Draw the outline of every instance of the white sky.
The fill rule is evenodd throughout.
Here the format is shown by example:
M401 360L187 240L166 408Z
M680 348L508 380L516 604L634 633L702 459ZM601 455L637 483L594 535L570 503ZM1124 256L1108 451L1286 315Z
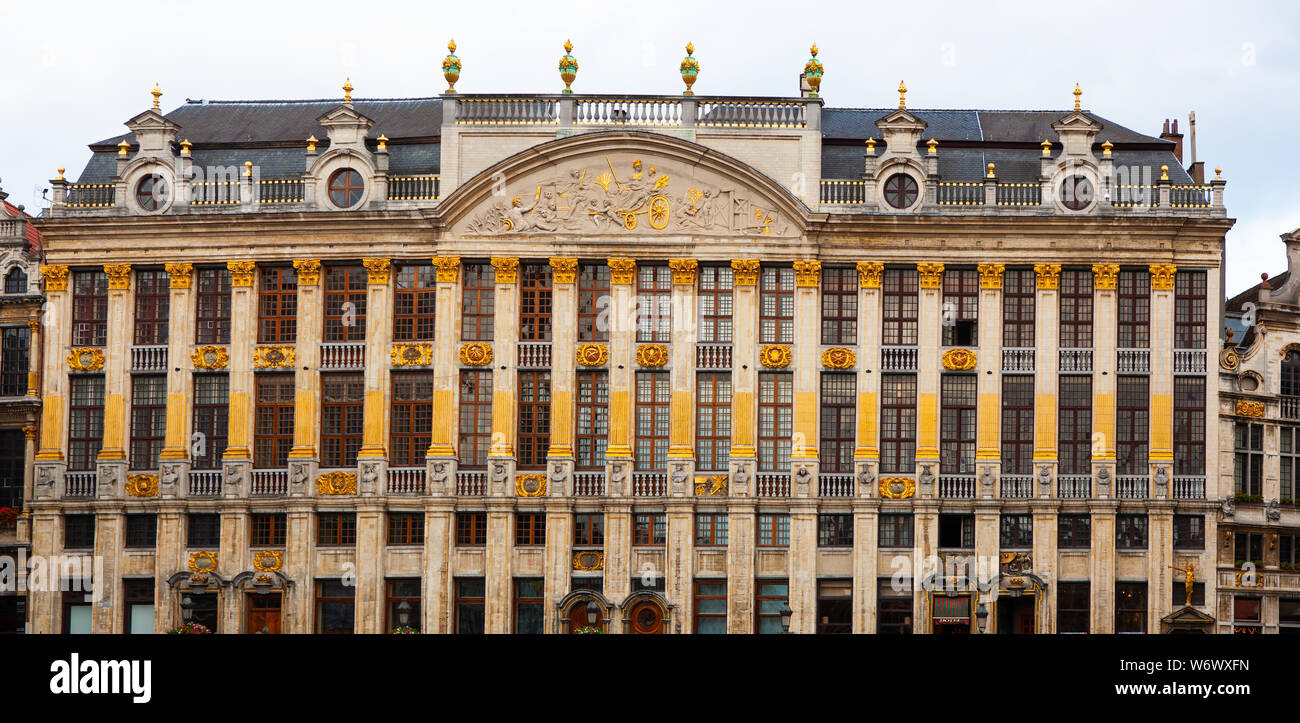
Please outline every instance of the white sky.
M1300 92L1300 2L973 0L958 3L718 2L667 0L651 2L404 3L312 2L169 2L141 5L23 0L1 0L0 177L11 201L38 211L40 194L59 165L74 179L90 156L86 144L123 132L123 122L149 106L152 85L161 82L165 112L190 99L339 98L344 77L351 77L356 97L429 97L445 90L440 65L452 36L464 67L458 89L464 92L556 92L562 87L556 66L565 38L572 38L580 65L577 92L678 93L682 87L677 66L691 40L702 68L696 92L723 95L794 95L810 42L817 42L826 71L821 94L832 107L891 107L897 100L896 85L905 78L910 108L1067 109L1075 82L1082 85L1084 107L1138 131L1158 136L1164 118L1177 117L1185 135L1188 110L1197 111L1198 159L1225 169L1227 209L1238 222L1228 236L1228 295L1287 268L1279 234L1300 227L1300 202L1295 201L1296 119Z

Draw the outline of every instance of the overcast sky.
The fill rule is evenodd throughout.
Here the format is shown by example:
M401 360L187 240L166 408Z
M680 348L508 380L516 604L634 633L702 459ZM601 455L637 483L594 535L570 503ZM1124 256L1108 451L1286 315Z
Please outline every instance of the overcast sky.
M1198 159L1223 168L1228 212L1238 222L1228 236L1228 294L1286 269L1281 233L1300 227L1294 180L1300 80L1300 2L979 0L956 3L752 2L551 2L505 3L293 2L171 2L142 6L20 0L0 0L6 33L0 48L0 179L11 200L34 210L59 165L74 179L90 156L86 144L123 132L123 122L148 107L154 82L162 84L165 112L190 99L338 98L344 78L351 77L356 97L432 97L445 89L440 66L448 38L455 37L464 67L458 89L464 92L554 92L563 88L556 69L565 39L572 38L580 65L577 92L678 93L682 87L678 67L687 41L693 41L701 70L696 92L723 95L794 95L810 42L817 42L826 70L821 93L831 107L893 107L899 79L907 80L909 108L1069 109L1076 81L1084 88L1083 107L1138 131L1158 135L1164 119L1177 117L1185 134L1188 110L1197 113Z

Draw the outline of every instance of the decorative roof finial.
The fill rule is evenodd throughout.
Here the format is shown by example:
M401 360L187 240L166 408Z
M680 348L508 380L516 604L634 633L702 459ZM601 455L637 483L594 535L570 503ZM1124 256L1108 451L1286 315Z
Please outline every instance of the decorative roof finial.
M1113 144L1108 140L1102 143L1103 157L1107 158L1112 157Z
M571 85L576 76L578 69L578 63L575 57L571 53L573 46L570 40L566 40L564 47L566 54L560 59L558 67L562 80L565 82L565 87L561 92L565 94L572 94Z
M57 167L57 178L55 179L60 181L65 180L64 177L65 167Z
M987 164L987 173L986 178L991 179L996 179L995 168L995 163L991 162Z
M124 157L128 155L129 151L129 143L125 139L118 144L118 154L120 157Z
M1216 179L1220 179L1222 170L1219 166L1215 168Z
M900 81L898 88L899 96L900 94L899 107L901 109L905 109L905 96L908 89L903 81Z
M180 154L184 157L191 157L192 153L192 144L187 138L179 144L181 149Z
M1168 169L1169 169L1168 165L1161 165L1161 172L1162 174L1160 180L1165 181L1170 180L1168 173Z
M1081 110L1081 100L1082 90L1077 82L1075 88L1073 91L1075 98L1074 110L1077 111Z
M1050 140L1043 140L1040 145L1042 149L1042 155L1045 157L1050 156L1051 153L1052 143Z
M932 137L927 143L928 151L929 155L937 155L937 149L938 141Z
M152 109L156 110L160 109L160 98L163 94L159 84L157 82L151 92L153 99Z
M804 76L811 90L810 97L818 97L819 88L824 72L824 67L821 61L817 59L818 50L817 46L814 42L810 48L811 57L806 63L804 69Z
M680 70L682 79L686 86L686 89L683 94L688 96L693 95L692 86L697 80L700 69L698 61L693 58L694 47L692 42L688 42L686 48L687 56L680 62Z
M380 152L387 152L387 144L389 140L386 135L382 134L377 138L377 150Z
M250 161L245 161L243 165L245 168L244 177L251 177L252 175L253 163Z
M344 103L349 105L352 101L351 94L354 88L350 82L350 77L345 80L345 84L341 87L345 91Z
M317 146L318 140L313 133L306 141L308 145L307 148L307 152L312 153L317 152Z
M450 85L445 92L449 94L455 94L454 85L459 77L461 69L461 61L455 54L456 45L453 38L448 45L449 54L443 61L442 66L444 77Z

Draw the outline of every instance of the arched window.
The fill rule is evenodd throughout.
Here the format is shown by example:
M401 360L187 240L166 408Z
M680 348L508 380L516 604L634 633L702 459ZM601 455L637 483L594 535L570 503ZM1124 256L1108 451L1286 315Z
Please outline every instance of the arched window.
M1300 350L1289 350L1281 363L1280 394L1284 396L1300 396Z
M25 294L28 290L28 282L27 275L23 269L19 267L15 267L5 276L4 287L4 293L9 294Z

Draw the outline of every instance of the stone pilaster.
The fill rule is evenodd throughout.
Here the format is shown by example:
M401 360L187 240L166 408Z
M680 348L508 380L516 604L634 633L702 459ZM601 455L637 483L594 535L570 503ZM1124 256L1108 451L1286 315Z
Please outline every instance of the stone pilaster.
M1166 467L1170 475L1170 486L1172 486L1172 470L1168 469L1173 461L1173 361L1175 341L1174 336L1174 284L1176 268L1173 264L1150 265L1151 281L1150 328L1151 344L1150 371L1150 415L1149 460L1152 474L1160 467ZM1150 494L1153 498L1156 493L1153 484Z
M41 353L43 340L41 322L35 318L27 321L30 333L29 350L29 369L26 396L35 398L41 395Z
M917 392L918 405L916 455L920 479L933 479L937 475L939 463L939 406L941 355L941 312L943 263L918 263L919 284L918 317L918 359ZM924 482L918 485L918 496L938 496L938 484L931 484L928 490Z
M63 517L56 509L44 508L36 511L32 516L32 555L52 561L62 551ZM61 592L48 586L45 590L29 590L28 597L30 632L36 634L50 634L60 632L61 602Z
M94 584L98 598L92 609L92 629L93 633L118 634L124 632L124 619L122 601L122 584L121 551L125 543L125 508L118 503L96 507L94 521L95 527L94 558L103 568L95 570Z
M447 420L447 424L434 424L428 456L432 458L441 458L450 464L455 458L455 403L458 374L457 350L459 301L457 291L460 267L460 257L433 257L433 263L437 268L434 370L434 388L433 419L438 420ZM454 475L449 481L454 487ZM450 494L453 490L446 490L444 494Z
M1045 503L1038 502L1033 511L1033 545L1032 549L1033 571L1047 583L1047 589L1040 593L1042 599L1036 600L1038 615L1035 632L1046 634L1056 634L1057 609L1058 553L1058 509L1054 506L1037 506Z
M300 259L293 262L297 275L297 299L298 321L296 329L295 406L295 422L294 443L288 455L291 467L295 472L291 477L291 494L298 496L314 494L314 479L319 460L319 436L320 414L318 403L321 391L320 369L324 298L320 283L321 263L318 259Z
M573 538L572 519L572 504L567 498L546 499L546 541L544 569L544 595L548 604L544 607L544 631L549 632L558 630L558 612L554 604L569 592L572 567L572 544Z
M220 508L221 522L220 544L217 552L220 570L229 577L243 571L253 569L251 551L248 544L252 521L245 503L228 503ZM241 613L245 601L238 599L246 593L232 590L231 594L223 595L221 628L222 632L257 632L245 629ZM282 598L282 606L286 606L289 601ZM300 585L305 581L297 581Z
M758 346L757 339L759 302L757 286L761 262L757 259L735 259L730 262L733 270L733 305L732 438L730 451L731 475L730 494L752 494L753 471L756 467L756 399Z
M734 498L730 500L728 513L729 531L727 562L728 614L728 633L750 634L755 632L755 576L756 502L753 498Z
M184 496L187 492L190 458L191 418L190 391L192 384L192 363L189 353L195 337L195 307L192 289L193 268L191 263L168 263L165 267L170 279L169 319L166 428L164 447L160 453L162 472L160 476L160 494L164 497Z
M820 314L819 289L821 270L821 261L809 260L793 262L796 279L794 319L795 341L793 350L794 434L791 456L796 468L807 469L815 480L819 455L818 423L819 419L818 399L820 362L818 356L820 341ZM793 493L798 494L797 484Z
M791 634L815 634L817 625L817 580L816 576L817 560L817 502L812 499L792 499L790 504L789 591L789 605L793 612L790 629Z
M1054 478L1057 459L1057 428L1058 412L1057 399L1059 359L1059 264L1035 264L1037 291L1035 313L1035 338L1037 350L1035 361L1035 409L1034 458L1036 472L1047 466Z
M1092 506L1091 531L1091 549L1092 565L1090 587L1092 619L1090 629L1092 633L1114 633L1114 623L1116 558L1115 544L1117 503L1109 501L1093 501Z
M858 355L861 360L858 375L858 398L857 441L854 457L861 473L879 461L879 402L881 379L881 331L882 327L881 288L884 267L882 262L859 262L857 266L860 282L860 306L863 318L858 326Z
M451 621L453 617L451 606L452 566L451 558L454 529L454 505L449 499L438 499L429 502L425 517L424 578L423 590L424 598L422 631L426 633L452 633Z
M358 453L358 458L382 464L387 460L386 443L389 425L390 353L393 323L394 287L391 278L391 260L386 258L364 258L363 262L368 274L366 326L364 428L363 444ZM378 476L384 476L381 468ZM362 490L363 494L374 492Z
M999 263L983 263L978 265L980 280L978 322L977 383L978 387L976 460L980 479L996 480L1000 472L1001 358L1003 313L1002 296L1004 264ZM980 497L991 497L997 493L993 486L981 484L978 493ZM985 471L990 469L992 473L985 476Z
M665 592L667 599L678 606L673 612L673 629L665 632L675 633L679 632L688 633L693 629L694 532L694 501L677 499L669 502L666 513L667 529L667 544L665 550Z
M512 554L515 531L513 502L505 499L488 499L487 540L485 564L485 633L508 634L512 632L511 618L512 584Z
M1161 633L1161 619L1173 612L1171 593L1175 576L1180 574L1173 570L1175 563L1173 549L1173 525L1174 503L1168 500L1150 502L1148 510L1148 540L1147 571L1148 633ZM1207 544L1212 544L1212 538L1207 538Z
M316 633L315 607L314 548L316 528L316 518L308 499L294 500L286 514L287 530L283 569L284 574L297 583L284 606L285 626L291 633Z
M942 576L942 569L936 564L926 562L939 560L938 548L939 536L939 503L933 499L918 499L914 511L914 541L912 569L913 573L913 634L932 633L931 603L928 590L923 589L924 575L935 570L935 575ZM934 582L940 582L941 577Z
M878 616L878 554L879 516L878 501L854 500L853 629L854 634L876 633Z
M359 503L356 513L356 552L357 570L355 598L356 629L358 633L387 633L385 608L387 596L385 576L385 561L386 523L382 501L372 498Z
M156 554L155 633L165 633L180 622L177 593L166 581L170 575L186 569L183 557L186 549L185 512L183 503L173 500L163 502L158 511L156 534Z
M980 499L976 504L974 513L975 521L975 554L977 562L969 571L972 578L977 578L979 583L986 584L992 576L997 575L1000 550L1000 517L999 502ZM972 596L972 613L973 615L980 600L979 596ZM995 620L991 618L987 625L986 632L991 632L995 625ZM990 605L990 614L996 613L996 605ZM993 590L992 595L998 594ZM984 565L982 570L980 562Z
M1116 443L1117 335L1117 281L1120 267L1116 264L1094 264L1092 268L1094 283L1094 318L1098 324L1110 325L1110 329L1100 326L1093 333L1093 392L1092 421L1093 427L1092 476L1095 481L1099 469L1110 466L1112 474L1116 456Z
M576 278L578 270L578 258L551 258L549 262L552 269L552 312L551 399L550 438L548 450L548 460L553 470L558 464L567 477L571 476L573 458L575 373L575 355L577 335L577 297ZM555 496L556 490L549 493Z
M238 497L248 492L237 482L249 478L252 460L252 438L255 422L255 380L252 360L257 333L258 304L257 299L256 264L252 261L228 261L227 265L231 278L231 324L229 377L228 444L222 457L226 483L222 486L226 497Z
M611 501L605 508L605 550L604 565L605 579L604 584L605 596L613 605L621 604L630 593L631 578L630 555L632 516L632 506L625 501ZM623 626L616 611L608 627L608 633L623 633Z

